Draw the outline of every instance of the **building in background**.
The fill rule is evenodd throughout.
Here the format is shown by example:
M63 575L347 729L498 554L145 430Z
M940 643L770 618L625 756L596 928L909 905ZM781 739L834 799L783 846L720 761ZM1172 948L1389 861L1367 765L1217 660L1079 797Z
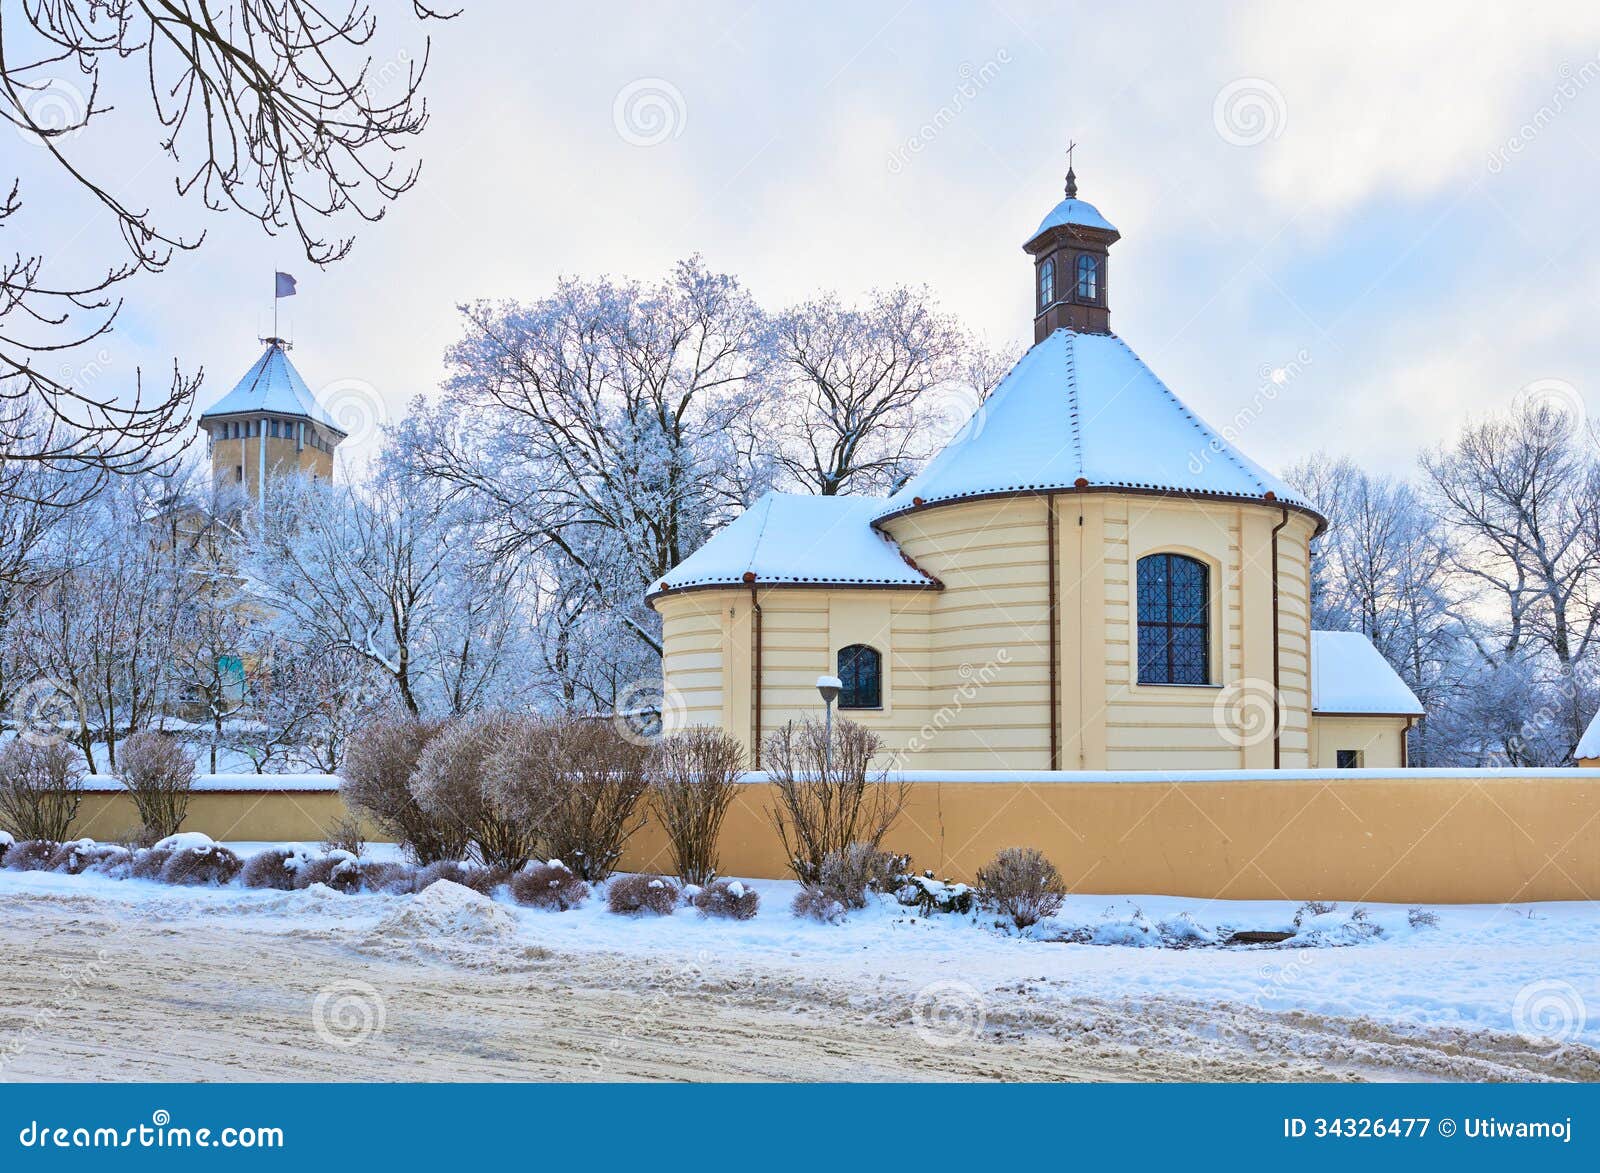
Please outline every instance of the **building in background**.
M200 425L207 438L213 473L218 485L238 484L258 503L264 500L265 487L270 477L287 472L298 472L319 480L333 479L335 449L348 435L331 419L287 356L289 344L274 336L265 340L268 348L233 389L200 416Z

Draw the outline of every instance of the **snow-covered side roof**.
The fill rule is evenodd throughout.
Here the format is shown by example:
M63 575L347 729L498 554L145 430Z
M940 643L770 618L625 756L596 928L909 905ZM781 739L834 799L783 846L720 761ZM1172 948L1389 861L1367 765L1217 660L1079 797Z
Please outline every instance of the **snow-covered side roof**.
M820 584L920 587L936 586L936 581L907 562L894 541L871 527L870 518L885 502L874 497L827 497L769 492L660 580L668 590L696 586L743 584L746 572L754 572L757 583Z
M1314 712L1328 714L1378 714L1402 716L1423 716L1424 709L1417 697L1364 634L1351 632L1311 631L1312 707Z
M1118 232L1115 228L1100 212L1095 206L1085 201L1074 198L1067 198L1058 203L1047 215L1029 240L1052 228L1062 226L1077 226L1093 228L1111 232Z
M1600 713L1597 713L1586 729L1575 750L1574 757L1578 759L1593 759L1600 758Z
M1259 499L1270 491L1281 502L1316 512L1306 499L1235 449L1224 437L1191 412L1117 336L1062 330L1054 331L1021 358L959 435L880 509L876 520L913 508L916 497L928 503L996 493L1072 488L1081 477L1089 486Z
M201 420L211 417L244 413L268 412L308 418L336 432L342 437L348 435L323 408L278 343L272 341L263 354L231 391L201 415Z

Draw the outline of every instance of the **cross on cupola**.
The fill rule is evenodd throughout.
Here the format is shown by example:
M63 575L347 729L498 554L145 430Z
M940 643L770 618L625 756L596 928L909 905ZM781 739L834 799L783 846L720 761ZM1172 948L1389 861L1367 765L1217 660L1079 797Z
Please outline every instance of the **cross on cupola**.
M1071 141L1067 149L1068 162L1064 199L1053 208L1023 247L1035 260L1035 342L1041 341L1059 328L1086 333L1110 333L1107 291L1108 249L1121 235L1093 205L1078 198L1072 156L1077 144Z

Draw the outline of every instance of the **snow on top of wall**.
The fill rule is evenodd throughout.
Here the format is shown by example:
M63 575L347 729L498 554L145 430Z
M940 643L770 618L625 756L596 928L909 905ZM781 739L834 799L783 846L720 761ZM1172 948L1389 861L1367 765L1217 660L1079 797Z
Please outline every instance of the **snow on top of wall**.
M1085 334L1063 329L1055 332L1026 352L955 440L878 510L878 520L913 507L917 497L928 503L986 494L1075 487L1080 478L1093 487L1260 499L1270 492L1278 501L1311 509L1310 501L1245 456L1185 406L1122 340L1113 334Z
M337 792L340 780L336 775L320 774L200 774L195 776L193 792L224 792L247 791L272 792ZM91 774L83 778L84 791L102 793L114 793L125 789L113 775Z
M1029 240L1052 228L1062 226L1083 226L1113 232L1118 231L1093 204L1075 198L1067 198L1058 203L1046 216Z
M342 435L347 434L322 406L280 346L274 341L234 388L203 413L201 418L242 413L268 412L309 418Z
M715 584L742 585L746 572L754 572L758 584L795 583L926 587L935 581L909 564L893 541L872 528L869 520L884 504L883 499L868 497L829 497L769 492L660 580L668 589Z
M1351 632L1312 631L1312 710L1318 713L1383 714L1423 716L1424 709L1417 697L1364 634Z
M1597 713L1586 729L1576 748L1574 756L1581 759L1589 759L1600 758L1600 713Z

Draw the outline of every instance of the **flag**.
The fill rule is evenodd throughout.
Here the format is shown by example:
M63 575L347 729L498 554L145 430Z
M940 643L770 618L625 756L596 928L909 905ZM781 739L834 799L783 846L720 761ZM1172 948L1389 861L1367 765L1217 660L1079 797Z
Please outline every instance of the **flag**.
M281 298L296 295L296 279L287 273L275 272L275 298Z

